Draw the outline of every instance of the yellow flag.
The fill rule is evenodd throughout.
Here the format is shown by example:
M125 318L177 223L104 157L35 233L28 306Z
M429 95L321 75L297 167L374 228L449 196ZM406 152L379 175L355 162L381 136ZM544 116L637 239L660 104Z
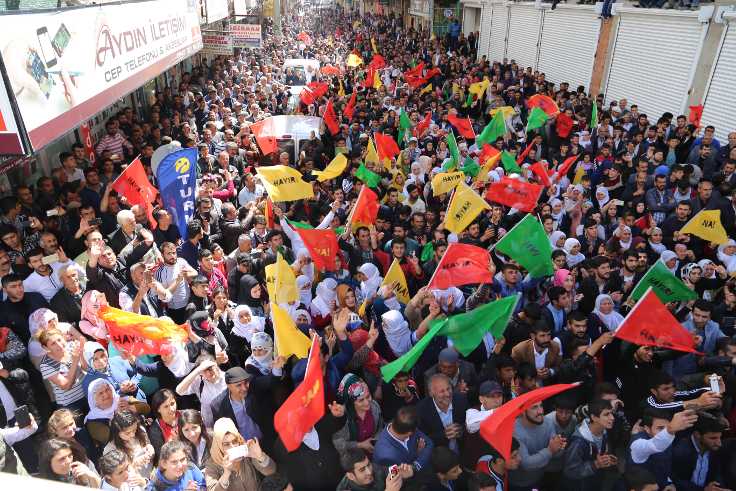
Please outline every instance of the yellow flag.
M720 245L728 241L728 236L722 224L720 216L721 214L720 210L702 210L691 219L684 227L680 229L680 233L688 233L699 237L710 242Z
M513 107L509 106L504 106L497 108L490 111L490 114L492 118L497 112L501 111L504 119L507 119L511 117L515 114L515 111Z
M500 158L502 154L500 152L495 155L489 158L486 162L482 167L476 178L476 182L486 182L488 178L488 173L493 169Z
M295 275L291 267L278 252L276 262L265 267L266 284L268 293L272 306L274 298L276 303L291 303L299 300L299 293L297 288Z
M490 209L489 204L479 195L464 183L459 183L455 190L454 195L447 211L444 224L445 228L456 234L463 232L478 215L483 209Z
M277 202L294 201L314 196L312 185L304 181L300 172L293 168L282 165L274 165L276 166L260 167L256 169L269 196L273 202Z
M374 73L374 75L373 88L378 90L379 89L383 86L379 74L380 73L376 70Z
M575 185L579 184L582 180L582 179L585 175L585 169L583 164L579 163L574 176L572 184Z
M458 184L464 180L464 173L460 171L456 172L445 172L436 174L432 179L433 196L438 196L453 190Z
M295 355L299 358L306 358L308 354L311 344L310 339L298 329L294 321L285 310L280 307L275 303L271 303L271 308L277 354L286 358Z
M377 48L377 44L376 43L375 38L371 37L371 44L373 52L373 53L378 54L379 52Z
M474 83L469 86L469 92L474 95L480 100L483 96L485 92L490 85L490 81L487 79L482 80L484 81Z
M337 177L343 173L347 165L347 159L344 154L340 153L331 161L323 171L313 170L312 174L316 176L319 182L323 182Z
M372 139L369 139L369 141L366 155L364 160L366 164L368 163L372 163L375 165L379 165L379 158L374 144Z
M395 257L381 285L382 286L390 285L393 289L393 291L399 301L404 304L408 304L410 298L406 280L404 273L399 263Z
M432 91L433 90L433 86L431 83L429 84L420 90L419 94L421 95Z
M348 67L356 67L364 63L361 57L353 53L352 53L348 55L348 56L346 64Z
M459 84L455 83L453 83L452 86L452 91L453 95L456 94L462 95L463 92Z
M338 96L341 97L345 97L346 94L344 88L341 78L339 81L339 85Z

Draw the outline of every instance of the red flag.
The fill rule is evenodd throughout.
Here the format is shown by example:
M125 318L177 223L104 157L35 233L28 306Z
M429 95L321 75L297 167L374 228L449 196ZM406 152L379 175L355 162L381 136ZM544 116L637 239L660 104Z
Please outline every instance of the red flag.
M623 340L639 345L660 347L680 351L702 354L695 349L693 335L678 322L650 287L629 313L619 327L614 336Z
M560 164L556 173L554 181L558 182L568 173L580 156L578 155L573 155L565 160L562 164Z
M156 225L152 212L152 206L155 200L158 190L149 181L142 163L138 157L131 164L127 166L117 179L113 182L112 187L119 195L126 197L129 204L143 206L147 212L149 222L154 226Z
M521 164L526 158L529 153L534 146L532 143L528 144L526 148L518 155L516 160L517 164Z
M448 114L448 121L457 129L459 134L465 138L474 139L476 136L474 132L470 118L459 118L453 114Z
M480 159L481 165L485 165L490 158L492 158L501 153L495 146L488 144L483 144L480 155Z
M335 232L331 229L297 229L296 230L307 248L315 265L319 270L326 271L336 271L335 258L338 252L338 240Z
M421 77L422 72L424 68L424 63L422 62L415 66L414 68L410 69L403 73L405 79L406 78L414 78Z
M489 201L500 203L526 212L531 212L536 206L538 200L543 190L543 186L531 183L527 183L507 177L503 177L500 182L495 182L490 185L486 194L485 198Z
M696 106L689 106L689 110L690 110L689 114L688 121L694 125L698 128L700 127L703 110L703 105L698 105Z
M545 187L549 187L552 184L549 178L546 166L540 160L531 165L531 169L534 174L538 177L540 181Z
M366 77L363 81L363 86L366 90L367 89L373 88L373 85L375 80L376 72L374 67L370 66L369 66L366 75Z
M311 38L306 32L302 31L297 35L297 39L303 42L307 45L311 45L312 44L312 40Z
M274 133L273 121L271 117L251 124L250 128L252 133L255 135L256 141L261 150L264 155L269 155L277 150L277 139Z
M559 137L564 138L568 138L573 127L574 122L571 117L564 113L561 113L557 115L555 124L557 133Z
M540 107L544 112L550 116L556 115L560 112L559 108L555 101L548 96L539 94L535 94L528 99L527 104L528 108L531 109L535 107Z
M323 121L333 136L337 135L340 131L339 124L332 102L332 100L329 100L325 109L323 117Z
M348 120L352 120L354 113L356 105L357 91L353 91L350 99L343 111L343 114L348 117Z
M414 137L420 138L424 132L428 129L432 121L431 117L432 113L431 111L428 111L425 116L423 120L416 124L413 130Z
M525 411L537 403L562 392L577 387L578 383L571 384L555 384L530 391L513 399L499 407L480 424L480 433L483 438L506 459L510 458L512 439L516 418Z
M429 70L425 76L418 79L413 86L411 80L407 83L414 88L419 88L417 87L423 86L430 82L431 78L437 75L441 74L441 70L436 67Z
M380 205L377 194L365 185L363 185L355 205L354 206L352 214L348 221L354 223L368 225L375 223Z
M386 67L386 62L383 56L382 56L378 54L374 54L372 57L371 61L369 64L369 66L377 70L381 69Z
M275 222L273 210L273 204L270 198L267 197L265 207L265 216L267 223L267 228L272 230L275 226Z
M468 244L458 243L450 243L447 248L438 265L429 283L429 288L446 289L452 286L459 286L467 284L486 283L492 283L492 276L489 270L490 254L486 249Z
M324 82L311 82L304 87L300 94L300 99L303 103L308 105L313 103L321 97L325 95L329 89L329 85Z
M308 359L304 380L291 394L274 415L274 426L280 437L286 449L290 452L295 450L300 446L304 436L325 414L324 388L320 352L319 337L314 336Z
M392 158L398 155L400 152L398 145L390 135L376 132L374 134L374 138L378 155L381 162L385 158Z
M652 219L651 215L648 213L637 219L634 223L634 225L641 230L644 230L649 228L651 224L651 219Z

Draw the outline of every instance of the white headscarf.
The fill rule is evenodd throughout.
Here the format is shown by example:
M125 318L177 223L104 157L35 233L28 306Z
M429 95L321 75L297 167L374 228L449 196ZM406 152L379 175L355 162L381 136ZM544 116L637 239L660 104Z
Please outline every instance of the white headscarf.
M554 211L554 207L557 205L561 205L564 203L558 198L552 198L549 202L551 209L550 214L553 218L553 220L559 224L562 220L564 218L565 212L564 206L562 207L560 212L556 213Z
M261 348L266 349L267 353L261 356L256 356L252 354L247 358L244 364L245 366L251 365L258 369L263 375L271 374L273 361L273 341L269 334L262 332L258 332L253 334L250 344L251 350L259 349Z
M367 299L375 295L383 280L377 267L371 263L365 263L358 268L358 271L367 277L366 281L361 281L360 288L361 295L363 299Z
M607 203L610 201L609 192L607 188L603 186L597 186L595 194L596 194L595 198L599 206L599 208L601 208ZM604 194L604 198L602 199L598 199L597 193L598 194L599 193Z
M316 291L316 295L312 301L310 307L311 313L316 313L324 317L325 317L331 314L331 310L330 303L336 299L336 294L337 282L331 278L327 278L318 284Z
M312 300L312 294L311 289L312 283L312 279L305 275L301 275L296 278L296 282L299 292L299 296L301 304L308 307Z
M565 242L563 248L566 254L566 260L569 267L571 268L582 262L586 259L585 255L579 252L573 255L571 252L574 246L580 247L580 242L575 238L568 238Z
M623 231L627 231L631 234L631 231L630 227L624 225L623 227L618 227L614 230L613 235L618 238L620 243L621 247L624 251L630 248L633 240L633 236L630 234L629 239L627 242L622 241L620 236Z
M714 270L710 276L706 276L706 266L709 264L715 264L709 259L703 259L697 262L697 264L701 267L702 271L703 278L710 279L711 279L715 278L717 274Z
M440 305L442 309L446 311L445 305L448 298L452 295L454 311L456 311L461 308L464 304L464 296L461 290L455 287L451 287L447 289L435 289L431 291L433 295L437 301Z
M679 260L677 260L677 255L673 251L667 250L663 250L660 255L660 260L670 272L675 273L679 264ZM676 261L674 268L669 268L666 263L674 258Z
M390 347L397 357L401 356L410 350L412 346L412 334L407 322L399 311L394 310L390 310L381 315L383 323L383 329Z
M554 251L560 249L560 247L556 245L558 241L562 238L566 238L566 234L563 232L558 230L551 233L550 238L550 243Z
M86 422L90 420L110 420L116 411L119 401L119 396L110 382L102 378L98 378L90 383L87 394L88 402L90 409L84 420ZM95 398L95 394L105 386L109 386L112 392L113 401L110 407L106 409L102 409L96 406Z
M246 305L239 305L234 310L234 317L233 321L234 325L232 333L240 337L244 338L250 343L254 333L264 331L265 327L265 319L262 317L254 316L251 309ZM247 323L242 323L239 318L241 312L247 312L250 316L251 320Z
M725 249L730 246L736 246L736 241L729 239L726 243L722 244L718 247L717 256L719 260L723 263L729 274L736 272L736 254L729 255L725 253Z
M661 242L657 243L653 243L651 239L652 238L648 238L648 243L652 250L656 253L661 255L665 250L667 250L665 245ZM655 227L652 232L658 232L662 235L662 231L659 227Z
M46 355L46 351L37 339L37 336L39 332L48 327L48 323L55 319L58 321L58 317L56 313L47 308L39 308L30 314L28 321L31 338L28 345L29 356L33 358L41 358Z
M300 271L302 275L306 275L310 280L310 281L314 280L315 276L315 270L314 263L310 261L309 263L303 266ZM296 253L297 261L304 257L309 258L311 257L309 251L305 248L299 248Z
M614 308L609 314L604 314L600 311L600 307L603 301L607 299L613 303L612 297L607 294L601 294L596 297L595 303L595 307L593 311L610 331L615 331L624 319L622 315L615 310L615 303Z

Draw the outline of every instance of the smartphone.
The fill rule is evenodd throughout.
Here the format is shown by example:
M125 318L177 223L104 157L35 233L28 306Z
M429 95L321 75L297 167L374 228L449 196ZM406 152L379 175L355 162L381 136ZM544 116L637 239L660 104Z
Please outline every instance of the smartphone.
M32 49L29 49L26 64L26 69L38 84L41 90L47 98L49 97L52 83L48 73L44 64L36 50Z
M15 419L17 423L19 428L23 428L27 427L31 424L31 420L28 405L23 405L16 408L15 413Z
M59 58L61 57L65 49L68 45L71 38L71 35L66 27L64 23L62 23L54 36L53 40L51 42L53 48Z
M230 460L236 460L234 459L244 458L248 456L248 447L245 445L241 445L236 447L230 448L228 451L228 456Z
M47 68L53 68L57 63L57 61L54 50L52 46L48 31L46 27L42 27L37 30L37 36L42 52L44 59L45 64Z
M59 213L58 209L54 208L54 209L47 210L46 215L48 217L54 216L58 216L59 214Z
M398 475L399 471L399 466L397 465L391 465L388 470L391 477Z
M712 374L709 378L710 388L711 391L717 394L721 393L720 392L719 378L716 374Z
M42 264L47 265L49 265L59 261L59 258L58 254L51 254L53 255L44 256L42 259Z
M88 224L91 226L101 226L102 224L102 218L95 218L93 219L88 221Z

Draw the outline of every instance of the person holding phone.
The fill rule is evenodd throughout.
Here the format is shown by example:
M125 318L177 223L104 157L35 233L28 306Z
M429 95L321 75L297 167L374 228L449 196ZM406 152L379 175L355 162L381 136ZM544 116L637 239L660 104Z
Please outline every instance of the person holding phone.
M364 450L367 454L372 455L377 434L384 426L379 404L373 399L368 385L356 375L349 373L343 377L337 390L338 402L344 404L347 417L345 425L333 436L333 442L338 452L342 454L345 450L358 448Z
M63 482L91 488L100 488L100 477L84 463L75 460L72 447L69 442L57 438L53 438L48 440L41 445L39 456L39 477L50 480L59 482Z
M263 476L268 476L274 474L276 470L276 464L268 455L263 452L257 439L244 440L233 421L228 418L220 418L215 422L213 438L209 457L204 468L204 473L209 491L247 491L253 489L257 489Z

